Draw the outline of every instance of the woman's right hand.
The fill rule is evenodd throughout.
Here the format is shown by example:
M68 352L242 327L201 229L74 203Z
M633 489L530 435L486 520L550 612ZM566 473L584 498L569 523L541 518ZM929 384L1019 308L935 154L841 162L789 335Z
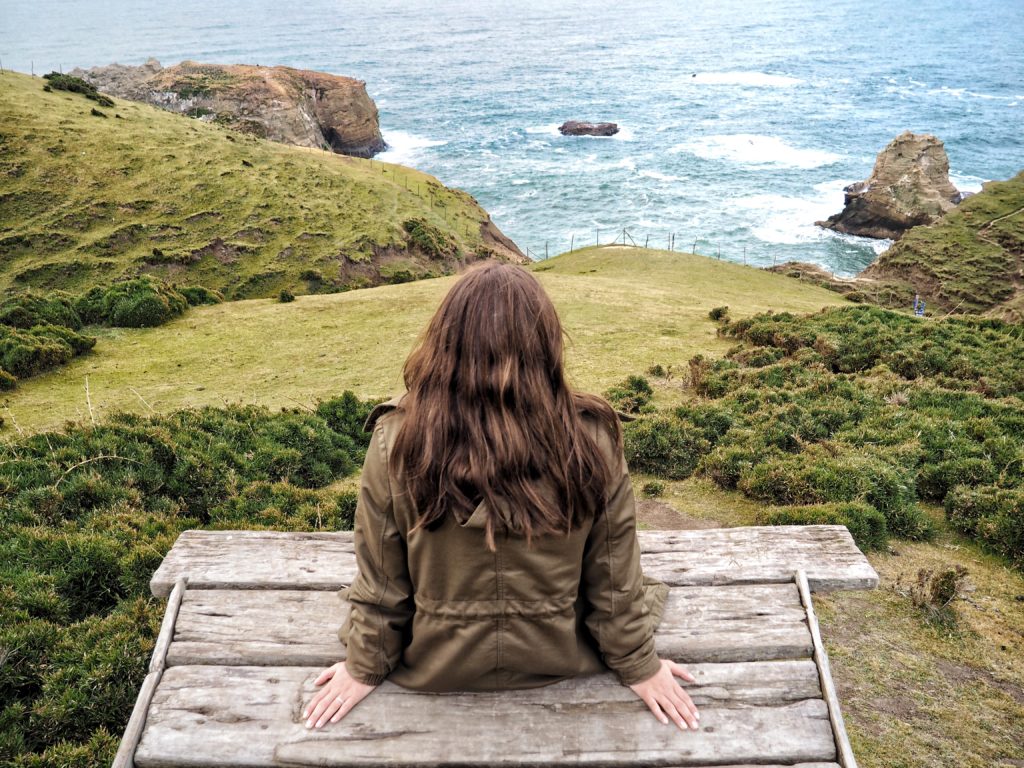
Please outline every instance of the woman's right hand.
M660 669L651 678L629 686L648 706L653 714L660 722L667 724L670 718L681 730L698 729L700 715L690 696L675 680L677 676L689 682L695 682L695 678L680 665L670 660L662 659Z

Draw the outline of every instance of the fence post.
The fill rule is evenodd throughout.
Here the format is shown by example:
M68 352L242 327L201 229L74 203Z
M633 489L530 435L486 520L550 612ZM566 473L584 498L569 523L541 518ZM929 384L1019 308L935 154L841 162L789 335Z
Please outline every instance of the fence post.
M594 231L596 232L595 240L595 244L599 246L599 229L598 229Z
M572 234L571 237L570 247L570 251L571 253L574 249L574 234Z
M548 259L548 241L545 241L545 260Z
M746 266L747 263L746 254L746 245L744 245L743 254L743 262Z
M649 233L645 238L645 244L644 248L647 249L649 241Z
M695 255L695 249L697 241L697 238L695 238L692 248L691 253Z

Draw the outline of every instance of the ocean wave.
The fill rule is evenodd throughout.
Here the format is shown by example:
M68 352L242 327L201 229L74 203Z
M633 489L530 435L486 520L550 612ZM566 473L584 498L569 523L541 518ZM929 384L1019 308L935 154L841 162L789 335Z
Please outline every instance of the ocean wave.
M679 182L684 180L680 177L662 173L658 171L650 170L641 170L638 175L644 178L648 178L664 182Z
M560 136L559 128L561 124L559 123L552 123L539 126L528 127L525 129L525 133L530 134L540 134L556 136Z
M816 226L815 222L824 219L842 210L844 200L843 189L851 180L832 180L813 185L815 195L806 197L800 197L775 194L758 194L729 201L742 212L749 223L750 230L759 240L776 245L801 245L833 238L856 246L869 248L877 255L889 247L893 241L860 237L836 232Z
M427 149L446 145L449 142L442 140L434 140L412 134L405 131L396 130L383 133L383 137L389 148L385 151L375 156L375 159L385 162L400 164L407 164L416 159Z
M968 174L959 174L952 172L949 175L950 180L957 189L961 192L969 192L976 193L982 191L982 183L988 179Z
M678 153L685 152L708 160L726 160L749 166L770 166L803 169L815 168L831 164L841 160L843 156L827 151L794 147L776 137L753 134L730 134L699 137L672 147L669 152Z
M764 87L791 87L802 84L803 80L792 77L754 71L733 71L731 72L698 72L680 80L684 82L702 85L726 85Z

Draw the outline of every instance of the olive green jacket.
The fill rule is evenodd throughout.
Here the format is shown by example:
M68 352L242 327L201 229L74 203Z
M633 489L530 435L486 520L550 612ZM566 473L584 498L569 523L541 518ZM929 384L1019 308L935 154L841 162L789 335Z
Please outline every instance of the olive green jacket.
M668 586L642 574L636 528L634 497L625 459L608 430L591 417L584 417L613 472L607 511L566 535L535 536L529 549L524 537L501 528L495 533L496 553L486 549L484 533L486 502L482 502L463 524L449 514L437 530L408 533L417 519L401 480L388 471L389 452L404 417L399 396L374 408L363 429L373 432L365 460L356 510L354 540L359 574L343 592L351 609L338 634L347 647L346 667L353 677L373 686L387 678L404 687L428 691L483 690L538 687L577 675L613 669L625 685L648 679L660 668L652 634L660 621Z

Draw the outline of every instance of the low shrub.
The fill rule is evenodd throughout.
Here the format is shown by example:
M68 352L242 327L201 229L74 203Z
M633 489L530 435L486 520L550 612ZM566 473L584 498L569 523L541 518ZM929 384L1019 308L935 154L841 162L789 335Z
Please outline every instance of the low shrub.
M1008 558L1019 567L1024 567L1024 488L1003 489L994 486L972 487L962 485L954 487L945 499L945 511L950 524L959 531L978 540L989 550Z
M454 239L448 234L428 223L425 219L419 218L403 221L403 227L408 236L409 245L419 249L430 258L440 260L455 255L457 249Z
M201 286L186 286L177 288L178 292L185 298L189 306L210 305L224 302L224 297L221 292Z
M647 498L652 498L661 497L664 493L665 489L665 485L663 482L656 480L652 480L644 483L641 490L642 495Z
M293 292L288 289L282 289L279 294L279 301L283 303L292 302L295 300L295 296Z
M87 98L97 102L100 106L111 107L115 106L113 100L107 96L98 92L95 86L80 78L56 72L51 72L42 76L48 83L43 87L53 90L60 90L82 94Z
M714 321L719 322L728 322L729 318L729 306L721 306L713 308L709 312L709 318Z
M619 384L605 391L604 395L615 407L626 413L639 413L643 407L649 403L654 393L653 389L645 377L632 374Z
M23 765L96 765L110 762L147 669L165 606L149 596L148 580L182 530L193 528L274 528L284 530L352 530L358 494L330 490L330 484L362 463L368 437L361 428L372 405L347 392L319 403L315 411L237 405L186 410L151 416L117 412L97 425L68 424L60 431L14 438L0 445L0 664L0 761Z
M147 275L106 286L97 286L76 300L75 307L83 321L117 327L152 327L160 325L184 313L189 305L188 300L178 291L160 280Z
M710 448L710 444L696 431L687 430L679 420L660 416L647 416L626 424L624 428L624 445L626 458L631 471L655 474L674 480L686 478L692 474L699 460Z

